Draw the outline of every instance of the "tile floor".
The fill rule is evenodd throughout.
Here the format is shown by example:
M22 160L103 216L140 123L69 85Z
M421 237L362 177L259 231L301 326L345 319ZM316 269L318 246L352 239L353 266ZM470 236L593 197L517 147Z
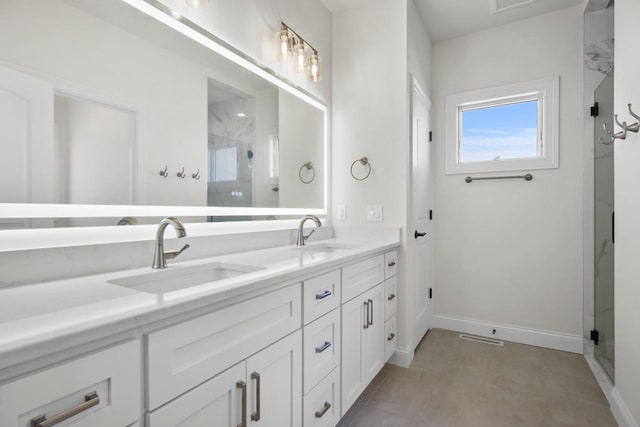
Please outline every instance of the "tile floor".
M506 342L502 347L462 340L457 333L435 329L430 331L418 348L413 362L409 369L386 365L344 417L337 427L552 427L617 427L616 423L610 411L608 403L585 360L581 355Z

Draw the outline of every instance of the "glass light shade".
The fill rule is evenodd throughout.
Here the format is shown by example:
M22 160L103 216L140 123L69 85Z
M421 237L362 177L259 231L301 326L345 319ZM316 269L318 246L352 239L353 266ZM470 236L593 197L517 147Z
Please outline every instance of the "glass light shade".
M297 38L294 49L296 61L296 70L300 72L304 72L306 66L305 47L303 41Z
M309 79L313 82L318 82L322 80L321 62L317 52L314 51L311 56L309 62Z
M286 60L289 54L290 46L290 40L288 32L286 28L281 28L279 35L279 48L278 59L282 61Z

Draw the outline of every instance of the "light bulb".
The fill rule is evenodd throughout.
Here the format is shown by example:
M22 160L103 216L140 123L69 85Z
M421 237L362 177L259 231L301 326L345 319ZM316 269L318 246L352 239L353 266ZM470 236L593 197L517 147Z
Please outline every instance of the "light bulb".
M279 59L284 61L288 57L290 41L288 31L286 27L282 26L280 31L279 38L280 49L279 52Z
M318 82L322 79L321 72L321 67L320 60L316 51L314 51L310 57L309 66L309 76L310 80L314 82Z
M296 62L296 67L297 71L302 72L304 72L305 68L305 49L304 42L301 41L303 40L297 39L295 48Z

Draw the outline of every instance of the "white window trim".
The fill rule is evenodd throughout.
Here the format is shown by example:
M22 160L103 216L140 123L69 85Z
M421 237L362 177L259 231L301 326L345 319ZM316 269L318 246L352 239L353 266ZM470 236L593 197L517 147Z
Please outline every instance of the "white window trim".
M480 173L546 169L559 168L559 76L554 77L455 94L446 97L446 174ZM543 113L539 115L539 129L542 133L543 145L543 155L539 158L515 159L508 159L497 161L491 161L460 163L459 156L460 110L472 106L478 106L512 100L516 101L528 98L541 98L540 107Z

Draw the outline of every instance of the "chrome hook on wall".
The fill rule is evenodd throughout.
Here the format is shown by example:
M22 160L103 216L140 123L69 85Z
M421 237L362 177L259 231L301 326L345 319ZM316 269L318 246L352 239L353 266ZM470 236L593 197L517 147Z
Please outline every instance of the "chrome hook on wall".
M616 139L620 139L622 140L626 139L627 131L626 129L620 132L614 134L613 132L609 130L606 124L607 123L603 123L603 128L606 133L612 137L609 141L606 141L602 138L600 139L601 143L605 145L609 145L613 144Z
M191 177L196 180L199 180L200 178L200 173L198 168L197 172L192 174Z
M185 171L184 173L185 169L184 166L181 171L176 174L178 178L184 179L186 176Z
M621 123L619 122L617 113L616 115L615 113L614 118L614 119L617 125L623 129L626 132L630 131L631 132L638 132L640 129L640 123L638 123L638 122L634 124L628 125L626 121L624 121Z
M166 178L168 175L168 167L166 164L164 170L159 171L159 175Z

